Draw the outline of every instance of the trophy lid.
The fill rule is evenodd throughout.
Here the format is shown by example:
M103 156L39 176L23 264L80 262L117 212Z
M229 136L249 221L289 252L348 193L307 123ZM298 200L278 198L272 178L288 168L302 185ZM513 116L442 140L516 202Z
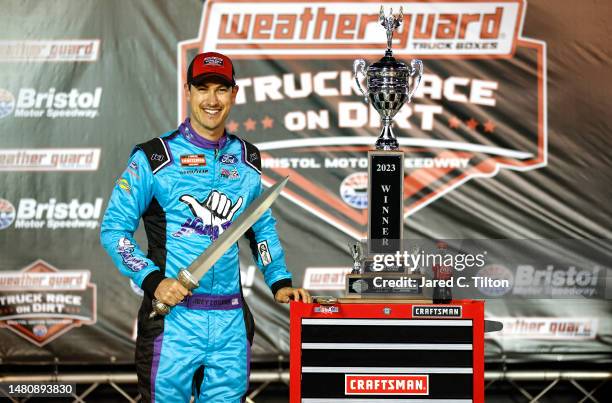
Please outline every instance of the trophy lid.
M376 81L376 79L392 79L394 78L405 79L410 75L411 67L393 57L391 52L389 50L380 60L370 65L367 69L367 77Z
M375 76L390 77L408 75L410 71L410 67L393 57L393 53L391 48L393 33L401 24L403 20L403 11L400 6L400 14L394 17L393 12L392 8L388 17L384 16L384 8L381 6L379 18L381 25L386 29L387 37L387 48L384 56L379 61L372 64L368 67L367 72L368 76Z
M409 68L406 64L401 61L394 58L391 50L387 50L384 56L376 62L371 64L368 68L368 71L375 70L373 71L385 69L398 70L409 70Z

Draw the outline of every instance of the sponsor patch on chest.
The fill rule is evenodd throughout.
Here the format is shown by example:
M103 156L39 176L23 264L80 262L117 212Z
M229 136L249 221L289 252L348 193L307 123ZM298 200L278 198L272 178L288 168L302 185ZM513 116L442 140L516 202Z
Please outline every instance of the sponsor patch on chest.
M222 164L227 165L234 165L238 162L238 158L235 155L231 154L222 154L219 159Z
M240 176L238 170L235 168L228 169L224 168L222 168L220 173L221 177L228 179L238 179Z
M192 154L188 155L181 155L180 158L181 166L206 166L206 160L204 155L202 154Z

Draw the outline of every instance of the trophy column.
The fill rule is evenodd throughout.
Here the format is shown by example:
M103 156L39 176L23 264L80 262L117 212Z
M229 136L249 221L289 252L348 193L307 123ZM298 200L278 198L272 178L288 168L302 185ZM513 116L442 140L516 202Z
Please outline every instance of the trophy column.
M404 155L403 151L381 150L368 152L369 165L368 208L368 254L391 254L402 250L403 226L403 194L404 172Z

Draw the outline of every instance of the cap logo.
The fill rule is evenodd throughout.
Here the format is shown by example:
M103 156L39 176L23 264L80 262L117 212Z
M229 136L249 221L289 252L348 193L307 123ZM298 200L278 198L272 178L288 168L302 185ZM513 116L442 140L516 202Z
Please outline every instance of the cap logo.
M223 66L223 59L218 57L210 56L212 57L206 57L204 60L204 65L211 65Z

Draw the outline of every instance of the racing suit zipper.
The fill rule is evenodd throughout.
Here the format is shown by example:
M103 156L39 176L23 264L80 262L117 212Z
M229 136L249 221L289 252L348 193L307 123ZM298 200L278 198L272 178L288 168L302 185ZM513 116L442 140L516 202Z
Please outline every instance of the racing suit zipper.
M213 175L212 180L212 190L218 189L217 188L217 181L216 177L217 159L218 149L216 145L213 150L214 154L213 163L213 167L212 171ZM215 267L214 265L212 269L211 294L215 294L214 290L215 284Z

